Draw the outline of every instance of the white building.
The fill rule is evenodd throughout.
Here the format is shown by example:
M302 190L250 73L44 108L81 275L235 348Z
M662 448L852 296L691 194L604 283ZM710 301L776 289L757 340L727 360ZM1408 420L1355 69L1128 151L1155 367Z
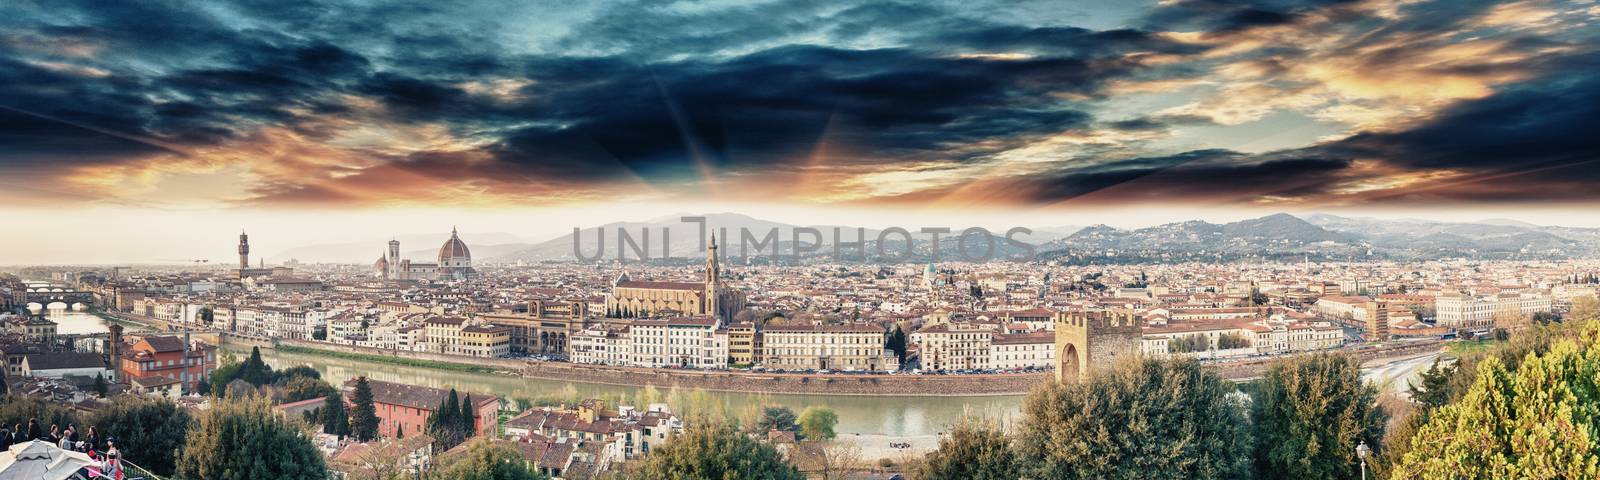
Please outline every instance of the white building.
M676 317L666 319L635 320L630 328L629 333L633 364L637 366L654 367L672 366L715 369L727 368L728 350L727 333L713 317Z
M1552 307L1552 298L1547 295L1531 293L1509 293L1490 296L1470 296L1459 294L1447 294L1435 296L1437 325L1465 330L1485 330L1494 327L1495 316L1501 312L1507 312L1524 318L1539 312L1549 312Z
M1029 368L1045 369L1054 367L1055 356L1055 337L1054 332L1038 332L1014 334L994 333L991 342L989 363L989 368L1005 370Z

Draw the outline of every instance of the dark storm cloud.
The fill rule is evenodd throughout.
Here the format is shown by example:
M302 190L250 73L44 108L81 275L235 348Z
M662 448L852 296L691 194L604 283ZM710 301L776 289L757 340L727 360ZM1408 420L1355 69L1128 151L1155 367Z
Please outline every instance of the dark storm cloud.
M601 168L590 174L606 175L605 167L620 166L637 173L664 174L667 178L695 173L698 161L720 168L783 168L803 162L823 136L859 153L836 156L830 161L885 163L959 149L966 144L986 140L1002 142L1081 127L1091 116L1047 97L1050 92L1094 91L1103 77L1127 66L1059 58L1004 61L928 57L906 49L848 50L818 47L789 47L752 54L724 62L691 62L611 69L609 75L584 82L562 76L549 80L570 87L556 91L534 90L529 94L542 98L535 106L562 124L521 129L498 145L497 154L505 160L558 170L588 162ZM991 148L956 154L957 160L992 153Z
M719 175L793 174L817 164L864 172L892 172L912 165L991 166L998 154L1057 135L1108 132L1143 139L1185 126L1216 125L1204 112L1172 116L1138 111L1113 122L1094 118L1112 83L1202 79L1224 61L1272 76L1291 72L1307 45L1272 44L1224 59L1207 56L1233 36L1343 14L1351 18L1324 31L1374 23L1343 0L1196 0L1162 3L1119 29L1025 23L976 14L983 6L929 3L773 2L719 6L677 2L542 3L414 2L371 4L238 0L203 4L156 2L14 2L0 9L0 170L35 172L124 163L199 150L247 152L268 128L292 133L296 141L364 158L332 167L338 185L299 185L300 178L275 179L254 190L270 202L355 201L387 184L420 178L459 183L512 181L575 188L625 180L680 185ZM1206 198L1241 194L1330 195L1330 179L1357 178L1355 160L1375 161L1389 171L1449 169L1476 175L1519 174L1530 183L1569 181L1528 195L1576 195L1572 179L1594 180L1596 148L1580 129L1595 124L1596 87L1585 72L1568 52L1517 62L1528 83L1420 120L1414 127L1266 154L1207 149L1169 155L1115 145L1082 147L1105 158L1079 158L1020 182L1040 203L1102 192L1111 197L1138 195ZM1424 63L1416 54L1447 44L1445 32L1462 31L1493 2L1428 3L1439 15L1407 15L1345 45L1364 51L1361 66L1379 71ZM361 126L398 136L442 130L449 147L398 154L339 136ZM1581 41L1529 34L1508 38L1507 49L1569 51ZM1440 62L1430 73L1485 77L1509 66ZM1170 31L1201 32L1202 42Z

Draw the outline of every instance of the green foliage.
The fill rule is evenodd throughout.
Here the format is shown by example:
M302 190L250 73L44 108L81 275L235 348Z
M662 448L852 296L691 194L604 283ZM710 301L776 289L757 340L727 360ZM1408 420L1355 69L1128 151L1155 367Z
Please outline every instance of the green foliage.
M274 379L271 367L265 364L261 357L259 347L252 347L250 355L246 361L242 363L241 367L238 372L238 378L247 382L254 386L260 386L270 382Z
M1441 366L1440 361L1436 358L1429 369L1419 374L1421 384L1413 384L1408 388L1412 399L1426 409L1432 409L1445 405L1453 396L1450 387L1450 380L1456 370L1456 365Z
M763 409L758 424L759 432L765 432L773 430L788 431L798 431L797 417L795 413L787 407L779 406L768 406Z
M285 383L300 378L305 378L321 380L321 373L313 367L302 365L292 367L276 372L273 376L276 383Z
M321 409L322 432L342 438L351 435L351 423L346 410L346 406L342 396L336 392L325 397L324 405Z
M197 425L189 430L177 460L176 477L181 479L210 480L280 479L285 480L323 480L329 477L322 454L311 441L309 434L274 414L268 401L261 398L220 400L199 416Z
M1355 478L1359 473L1359 463L1354 454L1357 445L1364 442L1371 447L1379 447L1387 415L1375 405L1376 389L1361 380L1358 362L1350 355L1324 353L1293 357L1273 362L1257 386L1252 403L1251 418L1254 424L1258 472L1263 478L1336 479Z
M21 424L25 430L30 420L36 420L44 434L48 432L51 425L63 426L77 424L76 412L64 405L46 401L39 398L17 394L5 396L0 402L0 420L6 427L14 427Z
M125 396L116 399L100 410L94 413L90 422L102 439L115 439L121 454L130 461L160 475L169 475L174 471L177 452L183 448L186 432L193 422L188 411L167 400ZM97 445L96 449L103 449L105 445Z
M1242 334L1230 332L1219 336L1217 342L1217 347L1219 350L1243 348L1251 347L1251 341Z
M948 435L940 439L938 449L928 454L917 470L916 478L927 480L1009 480L1022 478L1022 468L1007 436L995 423L966 419L956 425Z
M1585 325L1580 339L1558 338L1545 351L1528 351L1514 369L1498 356L1489 356L1477 364L1475 379L1465 394L1457 401L1436 410L1411 440L1411 448L1390 476L1397 479L1514 478L1600 478L1600 410L1594 406L1600 405L1600 324Z
M806 408L798 417L798 423L801 434L808 440L819 441L831 440L836 436L834 428L838 421L838 416L832 409L813 405Z
M425 426L427 433L435 439L434 447L436 451L445 451L463 443L475 433L472 417L465 416L465 412L470 411L470 407L464 407L458 396L458 392L452 389L427 421ZM470 403L470 394L467 399Z
M1169 353L1179 353L1202 352L1212 349L1209 339L1205 336L1201 334L1191 334L1169 339L1168 344Z
M350 427L350 435L358 441L366 442L376 439L378 435L379 419L376 414L374 400L370 385L365 376L358 378L351 396L352 407L349 415Z
M225 395L228 384L240 377L240 373L243 367L243 363L227 363L212 372L208 389L216 395L220 397Z
M900 328L899 324L895 324L886 341L886 347L895 353L900 362L904 362L907 351L907 336L904 331Z
M476 435L477 431L476 427L479 419L475 404L470 394L466 394L461 401L461 412L459 417L460 427L464 432L464 437L471 437Z
M800 480L804 478L794 467L786 463L780 453L772 446L758 442L725 425L699 424L690 427L682 434L665 445L654 449L640 461L636 468L628 472L627 478L641 480Z
M1545 324L1559 322L1563 319L1558 315L1552 312L1537 312L1532 315L1531 320L1535 323Z
M338 391L328 383L317 378L307 377L294 377L284 383L281 390L282 398L281 403L289 403L318 398L323 398L333 395L337 395Z
M1221 479L1247 478L1251 475L1249 428L1242 399L1231 383L1190 360L1133 359L1094 374L1078 383L1045 383L1026 396L1017 452L1028 478L1074 479L1135 479L1158 478Z
M109 386L103 374L97 373L92 388L93 391L102 397L108 394ZM205 384L205 382L199 382L201 385Z
M547 478L529 467L531 460L525 457L517 450L508 444L484 438L468 443L464 452L450 454L441 458L440 464L426 477L432 480L539 480Z

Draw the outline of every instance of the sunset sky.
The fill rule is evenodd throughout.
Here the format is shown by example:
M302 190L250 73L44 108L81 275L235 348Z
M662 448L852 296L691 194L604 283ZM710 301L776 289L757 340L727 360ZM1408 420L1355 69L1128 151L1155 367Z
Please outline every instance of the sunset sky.
M148 261L163 258L227 258L241 226L288 246L447 230L510 232L535 240L580 226L688 212L736 211L792 223L1110 224L1128 227L1193 218L1221 221L1280 211L1470 220L1506 216L1538 223L1600 227L1600 2L1185 0L1102 2L968 0L944 3L783 2L337 1L82 2L14 0L0 3L0 213L10 221L0 237L0 263Z

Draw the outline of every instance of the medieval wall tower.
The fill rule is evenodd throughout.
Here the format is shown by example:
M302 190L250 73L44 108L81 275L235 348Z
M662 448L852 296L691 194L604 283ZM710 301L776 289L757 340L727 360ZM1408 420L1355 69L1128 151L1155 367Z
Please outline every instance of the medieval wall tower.
M1130 310L1094 310L1089 311L1057 312L1055 320L1056 344L1056 379L1062 382L1075 381L1087 375L1093 370L1110 366L1122 359L1138 356L1141 350L1143 319Z

